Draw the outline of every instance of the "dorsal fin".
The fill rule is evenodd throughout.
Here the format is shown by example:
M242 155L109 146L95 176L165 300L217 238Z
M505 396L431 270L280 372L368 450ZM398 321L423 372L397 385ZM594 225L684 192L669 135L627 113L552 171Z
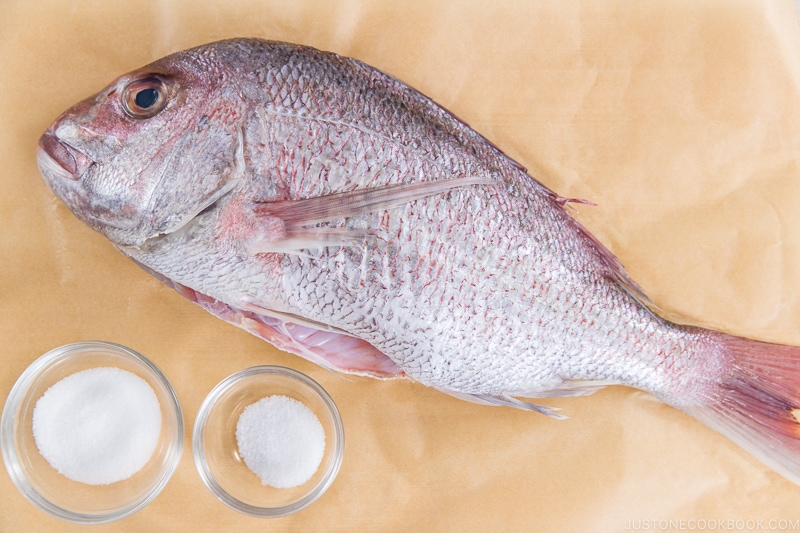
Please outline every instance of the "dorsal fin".
M573 218L573 220L581 234L586 238L603 263L607 267L609 277L614 279L634 297L651 308L656 307L635 281L629 275L622 264L616 256L581 224Z
M606 268L606 275L619 283L621 287L633 297L638 300L650 310L659 309L644 292L640 286L633 280L617 257L585 227L570 214L569 210L570 204L576 203L584 205L597 206L593 202L582 199L561 197L540 183L536 181L544 190L548 198L559 208L567 214L581 235L597 255L599 259Z

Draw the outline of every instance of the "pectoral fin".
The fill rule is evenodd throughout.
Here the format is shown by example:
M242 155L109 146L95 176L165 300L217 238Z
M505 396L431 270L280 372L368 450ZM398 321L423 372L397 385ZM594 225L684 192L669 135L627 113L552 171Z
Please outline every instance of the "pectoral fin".
M251 251L256 253L267 252L291 253L302 249L353 244L362 240L367 236L367 230L340 228L320 225L352 217L373 213L399 206L460 187L499 184L495 179L468 176L452 179L396 184L332 194L306 199L259 203L255 209L264 229L263 236L251 245Z

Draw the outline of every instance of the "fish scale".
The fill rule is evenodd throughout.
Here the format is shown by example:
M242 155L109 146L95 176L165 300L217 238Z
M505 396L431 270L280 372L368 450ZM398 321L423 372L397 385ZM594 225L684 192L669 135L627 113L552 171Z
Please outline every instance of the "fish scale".
M426 291L412 290L428 280L420 280L419 259L427 266L432 256L419 249L441 242L437 234L429 231L430 238L422 242L416 237L413 248L394 247L394 256L377 246L368 250L377 255L387 254L391 265L398 265L399 275L384 271L371 274L366 282L378 277L401 278L393 284L397 291L383 290L371 297L354 299L348 302L352 307L392 308L394 316L407 316L405 329L410 330L413 344L405 348L404 353L393 357L414 379L443 389L486 394L509 393L534 397L537 390L545 389L565 378L596 379L614 379L630 383L635 379L638 387L658 391L647 382L649 375L633 376L591 374L591 354L575 364L552 364L552 357L561 352L563 359L584 356L580 345L569 340L579 338L572 331L582 319L577 317L581 311L570 300L570 290L550 290L548 298L541 294L528 295L528 286L535 286L535 269L522 278L519 271L505 272L494 267L494 278L485 279L482 286L474 286L475 273L465 268L472 263L469 257L457 257L463 251L458 248L438 253L437 259L452 266L449 276L429 285ZM504 291L497 283L500 277L513 280L516 290L510 307L502 311L512 325L495 351L485 351L482 338L493 336L486 329L488 306L479 304ZM434 362L424 366L434 354L438 358L448 351L447 360L463 358L474 368L491 368L499 361L509 361L490 372L482 371L469 378L470 388L465 388L464 374L452 375ZM346 273L360 271L354 266L363 262L363 258L346 250L341 250L328 259L329 264L319 270L343 275L336 288L348 286ZM341 323L328 306L319 309L310 306L297 310L303 315L350 330L361 324L361 317L349 317L349 323ZM416 232L415 228L425 227L438 217L437 201L431 201L431 216L412 219L392 216L392 223L403 232ZM532 348L530 343L516 343L515 339L529 336L532 321L547 324L535 337L543 339L543 345L537 352L550 351L548 358L527 357ZM453 221L452 228L441 228L441 233L460 233L465 229L492 225L466 217ZM381 312L369 314L376 322L373 331L394 331ZM443 338L440 329L434 327L439 316L452 317L451 334ZM359 335L380 349L385 340L371 331L358 331ZM559 366L565 370L572 366L582 369L580 375L558 375ZM506 243L522 242L524 235L514 235L500 241ZM284 287L289 290L304 284L294 277ZM285 306L300 296L289 292ZM331 294L334 290L322 286L317 292ZM622 352L622 342L608 346ZM286 269L301 268L296 261ZM647 357L647 353L637 352L635 358ZM489 232L485 237L492 241L496 234ZM531 301L544 303L531 309ZM401 232L396 241L403 242L405 236ZM622 323L637 324L626 317ZM595 316L594 320L600 323L602 316ZM536 312L537 307L542 310L539 317ZM461 235L454 235L457 243Z
M478 403L516 407L558 417L553 409L529 403L528 398L583 395L613 383L643 389L721 432L791 480L800 482L800 425L794 413L800 411L800 350L671 323L656 315L616 258L568 213L570 199L557 196L467 125L407 85L358 61L298 45L236 38L177 53L116 79L106 90L63 113L42 137L37 157L44 180L75 214L148 271L208 311L288 351L335 370L384 378L405 377ZM142 86L160 95L153 108L129 109Z

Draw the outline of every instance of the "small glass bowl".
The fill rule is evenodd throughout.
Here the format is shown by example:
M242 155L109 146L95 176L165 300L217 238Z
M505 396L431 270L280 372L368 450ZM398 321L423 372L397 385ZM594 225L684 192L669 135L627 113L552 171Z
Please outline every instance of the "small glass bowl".
M153 363L133 350L120 345L99 341L87 341L60 346L36 359L22 374L13 387L4 406L0 428L2 435L2 453L6 467L15 485L26 498L42 510L65 521L82 524L99 524L112 522L134 514L153 500L165 486L179 464L183 443L183 421L181 409L175 392L165 376ZM90 485L74 481L57 472L40 454L33 436L32 419L35 404L48 388L62 379L77 372L95 367L114 367L131 372L143 379L152 387L160 404L162 417L161 433L153 455L142 469L127 479L106 485Z
M233 374L221 382L209 393L199 410L193 432L193 453L196 466L202 481L218 499L236 511L255 517L277 517L289 515L306 507L318 499L332 484L339 470L342 461L344 445L344 429L339 412L328 393L317 383L306 375L291 369L277 366L256 366ZM281 395L296 399L308 407L318 418L325 432L325 449L321 464L313 476L305 483L296 487L279 489L262 484L257 475L249 470L239 454L235 433L238 420L245 407L271 395Z

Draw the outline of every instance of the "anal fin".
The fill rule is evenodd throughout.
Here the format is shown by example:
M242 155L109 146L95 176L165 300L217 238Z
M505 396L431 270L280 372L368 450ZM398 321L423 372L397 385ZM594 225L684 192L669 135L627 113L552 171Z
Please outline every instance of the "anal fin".
M556 412L560 408L541 405L522 399L507 395L472 394L440 389L444 393L463 400L484 405L513 407L519 409L536 412L552 418L561 420L569 418ZM550 398L584 396L589 395L607 386L619 384L616 382L605 380L564 380L561 384L551 389L534 390L525 396L529 398Z
M529 402L505 395L498 396L462 393L443 389L438 389L442 392L459 399L483 405L511 407L527 411L536 412L552 418L560 420L567 419L567 417L556 412L561 409L555 407L545 406Z
M540 398L574 397L590 395L607 386L615 385L619 385L619 382L608 380L564 380L561 385L553 389L539 390L531 393L531 397Z

